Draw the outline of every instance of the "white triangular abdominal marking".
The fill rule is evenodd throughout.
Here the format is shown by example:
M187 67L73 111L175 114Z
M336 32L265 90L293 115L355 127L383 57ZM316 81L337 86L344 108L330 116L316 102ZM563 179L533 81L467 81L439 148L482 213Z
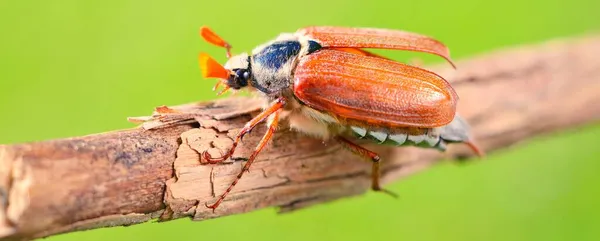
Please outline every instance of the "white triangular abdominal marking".
M469 140L469 128L465 121L459 116L457 114L452 122L442 127L428 129L425 133L418 135L412 135L404 133L395 133L391 131L387 132L381 130L373 131L362 127L350 126L350 129L355 136L359 138L365 138L370 140L377 144L400 146L415 146L429 148L434 148L442 151L446 151L446 144L457 142L465 142Z

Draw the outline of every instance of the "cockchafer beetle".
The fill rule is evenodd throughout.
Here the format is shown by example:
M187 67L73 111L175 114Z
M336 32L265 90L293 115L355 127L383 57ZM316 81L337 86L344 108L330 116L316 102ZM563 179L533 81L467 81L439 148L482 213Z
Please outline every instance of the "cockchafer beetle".
M220 78L214 89L224 82L225 87L219 94L231 89L238 90L244 88L258 93L265 101L263 111L244 126L235 139L231 148L226 154L216 158L204 151L203 156L209 163L219 163L231 157L242 138L260 123L266 120L268 129L237 177L213 205L206 204L207 208L216 209L249 168L257 156L271 138L281 118L286 118L291 129L325 140L334 139L354 153L372 161L372 189L391 193L380 187L379 180L380 159L378 155L352 142L350 138L365 138L376 143L400 146L415 146L445 151L447 143L465 143L481 157L484 153L474 144L469 136L469 126L456 112L458 97L451 85L442 77L430 71L405 64L368 52L363 48L403 50L430 53L444 58L454 67L447 48L444 44L430 37L410 32L388 29L315 26L300 29L294 33L283 33L273 40L255 48L250 54L244 53L235 56L231 56L231 45L205 26L200 29L200 35L209 43L226 48L228 60L224 67L203 52L198 56L204 78Z

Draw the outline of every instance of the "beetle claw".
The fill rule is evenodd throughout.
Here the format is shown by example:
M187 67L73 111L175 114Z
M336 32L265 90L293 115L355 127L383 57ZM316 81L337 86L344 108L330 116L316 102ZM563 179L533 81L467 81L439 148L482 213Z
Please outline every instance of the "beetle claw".
M242 143L243 142L243 138L248 134L250 134L252 130L247 130L249 131L245 131L241 133L240 134L239 139Z
M213 158L207 151L204 151L202 154L202 155L206 161L210 164L217 164L222 162L226 160L226 159L231 156L228 154L223 155L222 151L221 153L220 151L221 157L217 158Z
M208 205L208 202L206 202L205 205L206 207L212 209L212 211L214 214L217 207L218 207L218 203L216 203L212 205Z

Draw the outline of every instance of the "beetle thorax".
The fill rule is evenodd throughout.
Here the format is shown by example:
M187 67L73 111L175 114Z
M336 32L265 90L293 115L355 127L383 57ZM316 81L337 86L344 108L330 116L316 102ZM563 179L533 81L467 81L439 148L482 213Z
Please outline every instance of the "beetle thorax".
M293 72L298 60L302 46L300 42L296 40L284 39L282 40L276 40L272 42L254 50L251 59L251 64L250 64L252 75L251 85L268 96L273 96L280 95L291 87Z
M253 69L253 78L251 84L253 87L267 95L278 95L282 92L290 88L291 85L290 82L292 74L292 70L293 66L291 62L278 69L266 68L258 63Z

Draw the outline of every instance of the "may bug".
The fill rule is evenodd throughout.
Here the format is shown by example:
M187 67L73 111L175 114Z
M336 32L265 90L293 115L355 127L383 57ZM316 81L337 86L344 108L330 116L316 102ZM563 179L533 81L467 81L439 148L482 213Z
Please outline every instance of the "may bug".
M215 88L221 83L226 85L219 95L230 89L238 90L244 88L257 92L265 101L264 111L247 123L237 136L231 148L225 155L215 158L204 152L203 156L209 163L218 163L230 158L241 139L262 121L267 121L268 129L237 177L229 187L210 208L216 209L250 166L276 130L280 118L287 118L291 129L325 140L334 139L353 152L372 161L372 190L383 191L379 183L379 173L380 159L378 155L352 142L350 138L364 138L380 144L403 146L409 145L445 151L447 143L466 143L479 155L483 154L469 139L467 123L456 114L457 93L444 78L432 72L385 58L367 51L362 48L395 49L430 53L443 57L454 67L447 46L430 37L404 31L368 28L326 27L318 26L299 29L296 33L281 34L276 39L255 48L250 54L244 53L234 56L230 53L231 45L206 27L201 27L200 34L207 42L227 49L228 62L223 66L202 52L199 59L204 78L220 78Z

